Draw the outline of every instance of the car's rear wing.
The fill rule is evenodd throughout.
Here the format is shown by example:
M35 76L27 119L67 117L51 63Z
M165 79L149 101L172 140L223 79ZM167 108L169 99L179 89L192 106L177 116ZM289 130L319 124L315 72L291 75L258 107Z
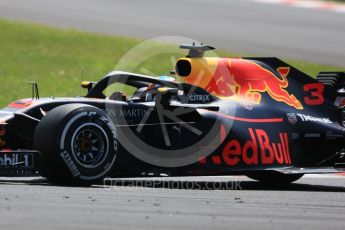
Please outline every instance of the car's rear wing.
M325 86L330 87L339 87L337 88L345 87L345 72L321 72L316 76L317 80L325 85ZM345 93L345 91L340 92L343 93Z
M325 95L328 99L332 101L339 107L341 107L345 105L345 72L321 72L317 75L316 79L325 85Z

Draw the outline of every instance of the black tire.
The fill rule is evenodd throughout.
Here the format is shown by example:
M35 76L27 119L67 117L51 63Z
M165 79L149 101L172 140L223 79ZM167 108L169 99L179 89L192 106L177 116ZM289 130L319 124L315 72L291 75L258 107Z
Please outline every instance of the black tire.
M69 104L58 107L47 113L45 117L40 122L36 128L34 136L34 148L42 153L42 175L46 177L50 182L66 185L89 185L98 182L109 174L115 162L117 154L117 146L115 128L112 127L103 111L95 107L82 104Z
M255 172L245 175L250 178L261 182L268 185L284 185L289 184L301 178L304 174L285 174L274 171L269 171L265 172Z

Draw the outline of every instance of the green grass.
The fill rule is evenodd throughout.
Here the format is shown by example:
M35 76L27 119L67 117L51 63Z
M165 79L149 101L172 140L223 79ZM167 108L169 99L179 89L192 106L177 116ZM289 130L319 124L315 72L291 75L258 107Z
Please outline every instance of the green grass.
M345 0L327 0L325 1L334 2L341 2L345 3Z
M31 97L31 89L27 82L35 81L39 83L40 91L41 96L76 96L85 94L85 90L80 88L80 82L83 80L90 80L97 81L108 72L113 70L118 60L129 50L141 41L129 38L108 36L71 30L56 29L34 24L14 22L5 20L0 20L0 106L2 107L12 101L23 98ZM132 66L127 66L122 70L131 70L134 72L162 74L167 74L172 67L170 56L182 53L176 48L176 53L161 55L157 55L141 63L140 68L135 66L137 61L140 62L140 57L133 61ZM338 68L324 66L296 61L289 62L312 75L322 70L335 70ZM221 53L230 56L235 54Z

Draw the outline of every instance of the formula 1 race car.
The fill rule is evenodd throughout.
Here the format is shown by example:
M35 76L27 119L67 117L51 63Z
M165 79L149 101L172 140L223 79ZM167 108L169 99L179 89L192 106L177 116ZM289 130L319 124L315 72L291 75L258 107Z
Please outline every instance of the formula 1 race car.
M171 77L154 77L118 71L111 72L98 82L83 82L82 86L88 90L86 97L64 98L39 98L37 85L33 84L33 98L15 101L0 111L0 174L4 176L15 175L44 175L51 183L78 185L87 185L98 182L107 177L151 176L230 175L245 175L262 182L274 184L290 183L309 173L333 173L344 171L345 159L345 132L344 121L345 89L345 72L322 72L314 79L276 58L226 58L204 57L204 52L214 49L209 46L192 44L180 46L189 50L187 57L177 60L174 72L176 78L180 78L182 83Z

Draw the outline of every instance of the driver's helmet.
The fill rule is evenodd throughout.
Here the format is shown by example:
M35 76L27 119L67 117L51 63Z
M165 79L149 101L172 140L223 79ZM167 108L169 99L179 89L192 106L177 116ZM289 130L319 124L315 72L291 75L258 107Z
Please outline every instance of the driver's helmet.
M176 82L176 79L174 77L168 76L162 75L164 76L159 76L158 79L166 81L175 82Z
M146 89L145 101L153 101L155 97L156 92L156 88L157 89L163 86L159 83L151 83ZM176 80L176 79L170 76L166 76L162 75L164 76L158 76L158 79L161 80L175 82Z
M151 83L146 87L138 88L135 92L132 97L132 100L139 101L145 101L147 102L154 101L155 94L155 90L162 86L161 84L157 83ZM175 82L176 80L176 79L170 76L160 76L157 78L161 80Z

